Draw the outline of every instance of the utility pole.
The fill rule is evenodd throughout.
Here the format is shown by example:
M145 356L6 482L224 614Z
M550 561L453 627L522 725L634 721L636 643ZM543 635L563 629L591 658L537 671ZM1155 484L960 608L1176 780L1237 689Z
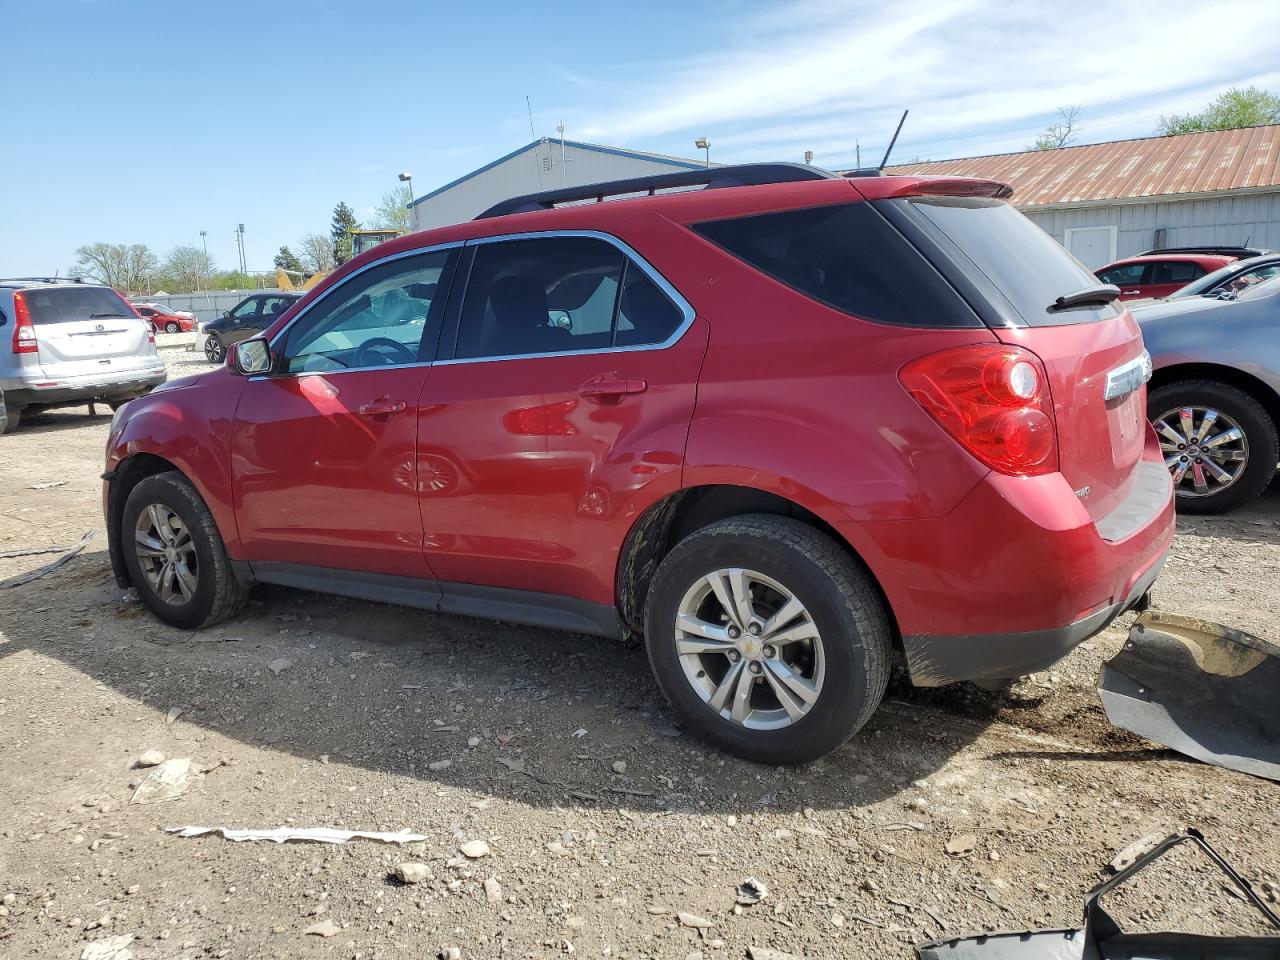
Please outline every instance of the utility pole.
M206 269L208 265L207 242L207 229L202 229L198 232L201 237L204 260L202 261L200 279L207 284Z
M239 223L237 228L236 235L239 253L240 271L242 275L247 275L247 268L244 245L244 238L245 228L243 223Z
M564 134L565 128L562 118L559 122L557 129L560 138L561 154L562 180L562 186L567 186L567 168L565 142Z

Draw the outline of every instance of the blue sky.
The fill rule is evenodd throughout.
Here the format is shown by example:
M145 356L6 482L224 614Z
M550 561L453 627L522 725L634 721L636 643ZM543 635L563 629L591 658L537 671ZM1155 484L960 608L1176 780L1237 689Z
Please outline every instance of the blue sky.
M947 0L752 2L458 2L163 3L146 0L7 0L0 104L0 276L69 269L76 246L93 241L146 243L161 256L177 244L199 244L201 228L220 267L236 263L233 229L244 221L250 268L267 268L278 246L327 229L333 204L344 199L364 218L406 168L419 195L531 140L524 96L530 96L537 135L551 135L562 117L569 137L690 156L696 136L711 136L714 161L793 160L812 148L820 166L852 167L856 140L865 161L879 157L902 107L913 110L896 152L897 159L950 157L1019 149L1032 141L1061 105L1081 106L1084 142L1149 134L1162 114L1195 110L1228 86L1254 83L1280 90L1280 4L1251 0L1078 3Z

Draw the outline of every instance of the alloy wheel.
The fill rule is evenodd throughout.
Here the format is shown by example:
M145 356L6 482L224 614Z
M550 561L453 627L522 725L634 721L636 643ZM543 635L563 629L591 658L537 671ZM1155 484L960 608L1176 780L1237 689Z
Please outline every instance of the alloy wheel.
M140 568L153 592L165 603L176 606L184 605L194 597L198 584L199 570L194 541L181 517L165 504L153 503L140 513L135 526L134 547Z
M1159 437L1161 449L1173 480L1175 491L1179 497L1199 498L1218 494L1235 484L1245 472L1249 462L1249 445L1244 431L1231 417L1212 407L1184 406L1167 411L1152 422Z
M740 568L725 568L706 574L688 589L678 607L675 626L675 646L683 672L698 696L723 718L748 729L769 730L790 726L803 718L819 699L825 674L825 656L820 632L805 605L781 583L760 573Z
M209 336L205 341L204 350L207 359L213 363L221 363L225 355L225 349L217 338L213 336Z

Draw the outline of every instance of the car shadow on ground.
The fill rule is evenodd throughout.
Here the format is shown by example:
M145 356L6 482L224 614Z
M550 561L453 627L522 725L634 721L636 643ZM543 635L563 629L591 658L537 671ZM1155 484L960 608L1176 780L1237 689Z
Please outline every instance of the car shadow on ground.
M109 423L114 413L106 403L98 403L94 414L90 415L86 405L48 409L35 413L23 412L19 430L25 433L51 433L79 428L99 423Z
M1256 542L1271 543L1280 542L1280 474L1260 497L1240 508L1224 514L1203 516L1184 513L1178 515L1177 533L1194 536L1230 539L1243 542Z
M0 660L27 650L55 658L100 683L160 712L182 709L182 719L237 741L306 759L339 762L533 804L750 813L763 807L790 810L857 807L877 802L940 770L984 730L994 712L982 703L998 695L979 690L972 709L953 693L951 704L912 703L910 686L894 688L892 698L848 744L822 761L796 768L763 766L724 755L679 730L651 676L644 650L607 640L268 587L255 590L250 608L230 622L196 633L166 627L115 585L100 545L51 576L4 593L0 625L10 642L0 646Z

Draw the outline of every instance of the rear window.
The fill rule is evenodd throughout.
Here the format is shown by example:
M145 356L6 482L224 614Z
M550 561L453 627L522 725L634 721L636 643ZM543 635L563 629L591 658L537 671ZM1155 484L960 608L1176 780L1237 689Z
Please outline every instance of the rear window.
M867 320L907 326L934 327L969 327L981 325L977 317L922 255L868 203L858 203L796 210L695 224L692 229L765 274L830 307Z
M1059 243L1014 208L997 199L929 196L889 201L934 228L927 231L934 239L944 238L943 248L954 260L957 253L969 261L979 274L1007 300L1021 320L1031 326L1059 325L1111 318L1119 313L1115 306L1108 304L1090 305L1059 311L1049 309L1058 297L1097 286L1099 280L1072 256Z
M21 291L33 324L38 325L106 318L135 317L135 311L114 290L104 287L65 286L59 287L28 289Z

